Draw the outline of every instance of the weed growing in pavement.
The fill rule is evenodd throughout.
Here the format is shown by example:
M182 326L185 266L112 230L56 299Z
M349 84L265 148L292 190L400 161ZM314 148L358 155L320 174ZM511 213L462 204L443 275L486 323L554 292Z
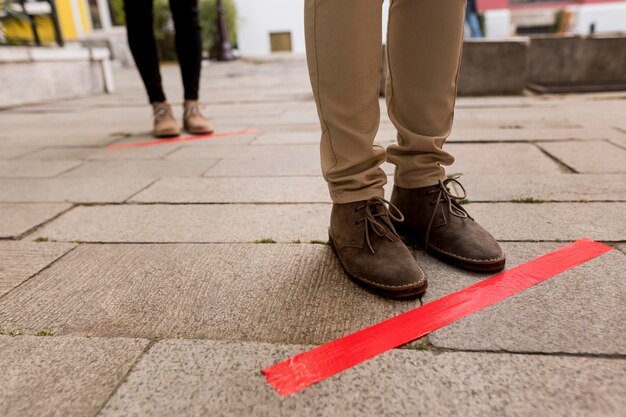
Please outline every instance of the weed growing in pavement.
M310 242L311 244L328 245L329 243L328 241L318 240L311 240Z
M55 336L55 334L53 331L47 330L41 330L33 334L33 336Z
M273 244L277 243L274 239L270 238L264 238L262 239L261 239L254 241L254 243L259 244Z
M543 200L532 197L526 197L524 198L519 198L511 200L512 203L533 204L538 204L546 202Z

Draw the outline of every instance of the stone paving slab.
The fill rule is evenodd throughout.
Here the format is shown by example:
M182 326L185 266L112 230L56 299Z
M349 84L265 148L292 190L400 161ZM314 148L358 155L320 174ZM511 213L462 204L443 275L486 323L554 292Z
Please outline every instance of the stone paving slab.
M0 383L0 414L5 417L42 416L93 416L100 410L116 387L122 381L132 365L139 357L149 342L145 340L54 337L14 337L0 336L0 367L3 373Z
M20 161L4 161L0 162L0 178L38 178L53 177L77 167L83 163L78 160L37 161Z
M120 203L147 186L154 180L146 177L115 177L109 178L84 177L80 178L25 179L0 179L0 202L63 202L86 203Z
M87 162L77 169L63 175L59 178L113 177L128 178L149 178L174 177L197 176L201 175L216 163L216 159L205 159L207 160L187 161L145 160L132 160L96 161Z
M619 416L626 405L626 390L623 383L626 361L591 358L475 353L433 353L402 350L392 351L286 398L281 398L265 381L258 370L307 349L302 346L280 346L254 343L242 344L202 341L168 341L155 344L102 411L100 417L127 416L200 416L209 415L232 416L388 416L529 416L549 415L553 417L591 416L604 417Z
M619 137L619 133L612 129L591 129L579 128L557 129L540 128L536 129L502 128L475 128L468 127L461 129L454 129L446 143L467 142L507 142L548 141L589 140L611 140ZM290 144L318 144L320 140L320 132L306 132L263 133L251 144L256 146L265 145ZM380 129L376 141L380 143L386 143L395 142L396 129L392 127Z
M164 244L158 245L81 245L34 279L30 280L0 300L0 326L6 330L21 329L28 331L44 328L53 330L58 334L164 338L197 338L313 344L323 343L419 306L419 300L397 301L385 299L365 291L346 278L328 246L307 244L222 244L218 245Z
M21 157L37 150L37 148L21 147L2 147L2 140L0 140L0 161L3 161L20 158Z
M454 155L456 159L453 165L446 168L448 173L454 173L490 175L499 175L503 176L515 174L554 174L562 171L559 166L532 144L520 144L516 143L498 144L448 144L443 148Z
M468 199L473 202L520 201L570 201L626 201L626 174L563 174L541 175L470 175L462 175L460 180L469 193Z
M542 141L589 140L594 140L611 139L616 137L615 131L611 129L605 129L571 128L563 129L535 128L531 129L517 128L476 128L466 127L462 129L453 129L447 143L456 142L479 142L483 141L494 142L521 141Z
M158 181L132 198L130 202L153 203L311 203L320 202L329 203L328 187L321 177L251 177L249 178L165 178Z
M237 177L193 178L163 178L135 196L129 201L143 203L330 203L327 186L322 177L317 177L255 177L241 178ZM473 202L542 201L626 201L626 174L601 174L587 175L583 174L525 175L470 175L463 175L461 180L469 193L469 199ZM389 174L386 189L387 197L391 196L393 184L393 176Z
M429 335L429 342L438 347L463 350L568 353L626 355L626 328L621 311L626 293L626 283L623 278L626 265L626 255L616 250L572 269L437 331ZM485 279L485 275L470 273L435 262L429 262L424 252L417 252L418 262L429 265L428 272L431 279L423 302L429 302ZM527 262L566 245L567 243L511 243L503 245L507 255L507 268Z
M12 238L17 237L25 233L31 229L49 220L64 211L70 208L71 204L16 204L0 203L0 238Z
M419 300L395 301L372 295L347 279L328 246L303 244L277 245L266 244L210 245L174 245L81 245L34 279L30 280L0 300L0 328L33 331L43 328L51 329L60 334L165 338L200 338L297 344L321 344L420 306ZM560 352L594 354L624 354L626 332L619 311L624 292L622 276L626 256L615 251L540 285L471 318L466 318L449 332L443 329L433 335L437 344L450 347L469 346L487 350L506 349L521 352ZM444 264L418 250L416 256L430 280L425 301L433 300L482 280L488 276L462 271ZM553 243L504 243L509 268L531 260L564 245Z
M331 206L326 204L276 205L158 205L125 205L78 207L37 232L33 237L46 236L58 241L111 242L251 242L261 239L270 238L280 242L290 242L299 239L304 242L312 240L328 240L327 223Z
M171 143L157 146L153 146L112 150L104 148L84 147L50 148L31 153L22 159L29 160L46 160L69 159L92 160L125 159L137 160L138 159L159 159L181 147L181 143ZM138 138L133 138L135 142Z
M319 161L319 145L272 145L260 147L250 146L235 147L226 145L203 147L194 147L185 142L183 147L167 156L165 159L170 160L183 160L226 159L273 159L275 163L282 163L290 157L301 159L309 157L313 160Z
M55 243L38 243L18 241L0 241L0 297L4 295L30 277L44 268L57 259L65 254L76 246L75 244Z
M548 152L578 172L597 173L626 173L626 150L604 141L589 141L585 142L564 142L556 144L549 143L539 145Z
M330 205L322 204L274 205L162 205L143 205L78 207L47 225L33 237L46 236L58 241L109 242L249 242L265 238L270 238L280 242L288 242L299 239L305 242L313 239L326 240ZM606 241L622 241L626 223L626 219L623 215L626 203L553 203L531 204L505 203L477 203L466 206L474 218L488 229L498 240L521 241L525 240L534 241L574 240L584 237Z
M626 218L623 214L626 209L626 203L552 203L532 204L498 203L490 204L478 203L465 206L470 214L499 240L522 241L542 241L575 240L586 237L596 240L607 241L623 241L626 228Z

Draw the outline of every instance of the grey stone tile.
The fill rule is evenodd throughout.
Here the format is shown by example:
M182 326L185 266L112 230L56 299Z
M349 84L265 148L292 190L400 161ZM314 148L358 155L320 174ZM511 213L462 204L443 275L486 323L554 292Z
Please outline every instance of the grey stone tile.
M53 243L40 243L17 241L0 241L0 297L6 294L13 288L21 283L63 255L76 246L75 244Z
M105 203L122 202L151 183L154 179L143 177L120 177L103 178L95 177L71 178L33 179L0 179L0 201L5 202L64 202L87 203Z
M594 140L609 139L615 137L615 133L609 129L596 129L574 128L560 129L538 128L527 129L521 128L479 128L466 127L462 128L454 128L447 142L464 142L481 141L496 142L519 141L553 141L576 140Z
M496 351L607 354L626 354L626 329L623 318L624 309L623 300L626 288L623 278L623 271L626 266L626 255L614 250L546 281L430 334L429 341L438 347L466 350L485 350ZM423 302L429 302L471 285L487 277L480 274L466 272L437 262L428 262L423 252L418 252L418 261L428 265L429 287ZM566 243L506 243L502 245L507 255L507 269L522 264L566 245Z
M237 176L247 177L260 176L319 176L321 171L321 164L318 152L309 152L305 149L289 149L279 154L263 156L249 157L236 157L221 160L204 175L212 177ZM296 148L307 148L304 146L299 146Z
M626 201L626 174L595 174L591 175L581 174L524 175L462 175L460 180L468 191L470 201L474 202L497 201L507 201L531 199L541 201Z
M552 417L591 416L603 417L618 416L626 405L623 380L625 361L591 358L475 353L440 353L394 350L286 398L280 398L265 381L259 370L306 349L302 346L280 346L254 343L242 344L205 341L168 341L158 342L142 359L134 371L101 412L100 417L126 416L194 416L209 415L232 416L403 416L527 416L548 415Z
M72 206L69 204L6 204L0 203L0 238L10 238L20 236L35 227L56 216Z
M626 203L554 203L532 204L500 203L488 204L478 203L465 206L472 216L480 223L486 227L498 240L527 241L576 240L584 237L604 241L623 241L626 228L626 218L623 214L626 209Z
M61 178L110 177L116 177L135 178L139 177L148 178L173 177L199 176L215 164L217 160L205 159L207 160L187 161L143 160L132 161L128 160L94 161L88 162L76 169L61 176Z
M626 173L626 150L607 142L601 141L590 141L586 142L564 142L556 144L550 143L540 144L541 147L564 163L573 168L578 172L601 173Z
M15 159L22 157L36 151L38 148L18 147L6 147L2 146L2 142L0 139L0 161L3 161Z
M154 203L292 203L330 202L328 187L322 177L257 177L235 178L221 178L165 178L158 181L132 198L131 202Z
M183 244L139 245L81 245L34 279L28 281L0 300L0 328L36 331L43 328L53 330L58 334L113 336L161 338L205 338L223 340L315 344L326 342L419 306L419 300L396 301L388 300L370 293L350 281L344 274L327 245L297 244L227 244L197 245Z
M506 144L448 144L443 148L454 155L456 160L452 166L446 168L448 173L478 174L485 175L540 174L551 174L560 172L559 166L532 144L504 143Z
M265 238L271 238L280 242L288 242L299 239L306 241L319 239L326 240L330 204L290 205L279 204L277 205L129 205L78 207L45 227L39 233L58 241L115 242L250 242Z
M20 161L0 161L0 177L9 178L36 178L53 177L77 167L83 163L77 160L40 161Z
M0 414L6 417L39 416L93 416L102 407L116 387L124 378L132 365L139 357L149 342L144 340L55 337L10 337L2 336L0 340L0 367L3 371L3 377L0 381Z
M110 150L105 148L84 147L54 148L50 148L35 152L28 155L21 159L30 160L48 160L69 159L92 160L123 159L129 159L133 160L142 159L159 159L181 147L181 143L171 143L157 146L153 146Z
M225 145L208 147L190 147L186 145L166 157L167 160L184 160L207 159L228 159L232 160L243 159L273 159L275 163L283 163L285 159L292 157L302 158L306 157L317 158L319 161L319 146L313 145L288 145L249 146L234 147Z
M282 132L280 133L261 133L252 143L252 145L283 145L306 144L316 144L320 142L321 132Z

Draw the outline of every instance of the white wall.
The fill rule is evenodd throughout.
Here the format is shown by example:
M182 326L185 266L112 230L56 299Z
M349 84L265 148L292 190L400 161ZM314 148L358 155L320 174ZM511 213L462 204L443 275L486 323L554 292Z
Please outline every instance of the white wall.
M238 12L238 45L240 53L244 56L259 56L271 54L270 33L275 32L291 32L293 53L305 53L304 24L304 0L235 0ZM388 1L385 0L383 21L385 26L383 32L383 40L386 35L386 29Z
M586 4L578 6L574 6L568 7L568 10L573 12L575 17L572 26L572 32L580 34L585 34L589 33L590 25L595 22L595 27L596 33L617 32L626 32L626 2L618 3L596 4Z
M305 53L304 26L304 0L235 0L238 12L238 46L242 55L249 56L267 55L271 53L270 32L291 32L293 53Z

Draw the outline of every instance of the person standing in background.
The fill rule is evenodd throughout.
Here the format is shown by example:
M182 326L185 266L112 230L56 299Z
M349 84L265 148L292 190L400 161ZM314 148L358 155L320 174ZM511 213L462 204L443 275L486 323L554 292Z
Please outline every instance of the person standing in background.
M483 36L482 31L480 26L480 22L477 9L476 0L467 0L466 15L466 22L468 23L470 30L470 34L472 38L482 38Z
M153 25L153 0L124 0L124 6L129 46L147 92L149 101L153 108L154 118L154 126L153 133L155 137L171 137L180 135L180 128L167 101L162 85L157 49ZM201 113L198 100L202 57L202 45L198 11L198 0L169 0L176 34L176 49L181 71L184 89L184 98L183 127L190 134L205 134L212 133L214 129L212 125Z
M442 149L452 127L463 38L466 0L391 0L387 44L388 73L386 95L389 116L397 131L397 143L386 149L374 143L380 121L379 84L382 50L382 0L305 0L305 24L308 67L321 125L321 165L333 202L329 231L329 242L347 275L358 283L381 295L395 298L414 296L424 292L427 284L425 275L404 242L421 244L429 254L458 267L478 271L498 271L505 266L505 255L496 240L471 217L461 203L466 194L458 179L447 178L444 167L454 163L454 156ZM385 174L379 166L387 159L396 166L394 188L390 203L384 199ZM449 187L456 186L462 190L461 196L456 194Z

